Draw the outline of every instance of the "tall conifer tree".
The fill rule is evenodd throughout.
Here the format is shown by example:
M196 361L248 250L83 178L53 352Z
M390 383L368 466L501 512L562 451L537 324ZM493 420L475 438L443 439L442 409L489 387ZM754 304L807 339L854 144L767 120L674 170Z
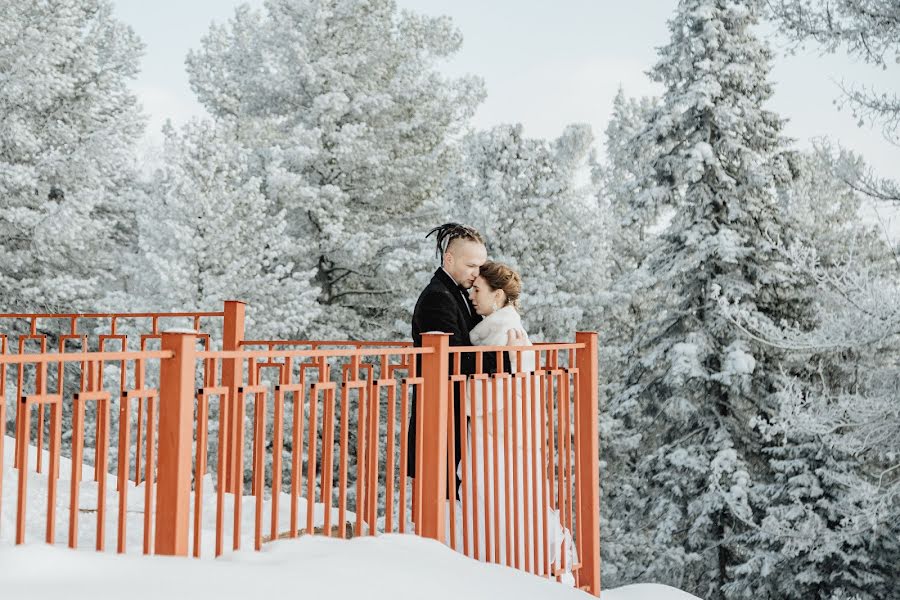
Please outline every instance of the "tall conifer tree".
M293 261L298 272L312 271L319 303L326 307L316 324L318 336L382 338L408 334L409 314L398 299L416 296L414 273L431 266L421 262L420 237L434 224L420 212L424 203L438 194L454 155L449 141L471 115L484 93L477 77L447 78L436 72L437 62L453 55L461 45L461 35L446 17L433 18L398 10L394 0L267 0L260 12L242 6L226 26L211 28L197 51L190 54L187 61L191 85L200 101L216 119L234 119L243 144L254 151L263 193L287 214L288 235L305 241Z
M764 321L808 319L802 279L784 261L777 248L788 241L792 232L775 196L775 185L790 179L780 118L764 107L773 90L767 80L771 52L753 32L761 4L755 0L682 0L669 24L671 35L650 75L666 87L660 105L652 111L642 141L657 145L651 178L641 187L664 192L661 201L673 207L672 220L631 278L638 292L653 303L632 336L624 384L610 403L628 405L641 440L635 455L636 486L626 499L633 516L631 576L667 582L705 598L722 598L743 550L738 541L764 499L757 496L756 485L769 479L769 470L753 420L772 414L780 358L776 350L748 339L717 310L715 298L723 295Z
M129 187L132 183L134 146L144 129L137 102L127 85L137 72L142 45L132 30L113 17L112 3L106 0L52 0L45 2L0 2L0 251L0 310L18 312L91 311L106 291L119 285L120 264L116 257L123 246L134 243Z

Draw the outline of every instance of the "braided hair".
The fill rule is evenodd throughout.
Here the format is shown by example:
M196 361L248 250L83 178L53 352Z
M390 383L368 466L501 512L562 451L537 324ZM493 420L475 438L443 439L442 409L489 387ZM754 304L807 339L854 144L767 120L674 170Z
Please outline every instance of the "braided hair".
M484 239L478 231L471 227L456 223L447 223L434 228L426 235L426 239L432 235L435 235L436 241L436 255L440 261L452 242L457 239L476 242L485 245Z

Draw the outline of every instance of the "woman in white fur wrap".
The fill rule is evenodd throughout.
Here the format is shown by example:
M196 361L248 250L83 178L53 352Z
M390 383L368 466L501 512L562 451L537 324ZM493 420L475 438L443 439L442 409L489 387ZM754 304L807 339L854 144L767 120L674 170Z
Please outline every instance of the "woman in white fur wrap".
M576 560L571 537L561 524L558 512L551 507L551 492L542 460L547 430L546 419L542 419L543 379L535 371L535 351L510 352L511 379L468 380L466 406L469 423L464 463L459 466L461 482L459 498L465 498L469 542L466 553L473 557L476 543L479 559L506 564L509 553L510 563L542 575L546 573L545 540L551 573L559 572L565 551L565 578L571 579L569 571ZM473 346L507 346L511 329L514 337L523 337L526 347L530 345L518 311L521 277L509 266L489 261L480 268L480 274L469 292L475 310L485 318L469 332ZM462 548L462 522L457 526L458 548ZM457 506L458 514L462 518L462 506ZM510 547L511 551L507 549L507 527Z

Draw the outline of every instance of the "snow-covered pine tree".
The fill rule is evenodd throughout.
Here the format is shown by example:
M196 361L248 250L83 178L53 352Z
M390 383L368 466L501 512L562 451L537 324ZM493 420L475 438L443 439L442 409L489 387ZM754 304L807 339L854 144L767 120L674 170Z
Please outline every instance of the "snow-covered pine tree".
M571 125L553 142L523 137L521 125L496 127L490 130L471 134L462 142L462 165L447 180L444 207L451 218L474 226L486 236L490 258L508 264L519 271L523 279L522 313L530 334L537 340L570 340L578 327L597 328L597 298L603 286L605 256L602 215L588 185L581 183L578 176L585 176L593 137L588 126Z
M159 310L220 310L225 299L238 299L247 302L246 332L248 339L305 339L321 311L316 301L318 291L311 283L312 273L294 269L293 257L311 250L305 239L288 235L285 212L261 191L261 179L252 174L253 151L243 146L227 121L194 120L177 131L170 125L164 128L163 167L155 173L138 216L140 252L135 290L129 297L136 305L151 306ZM252 435L245 438L245 478L248 482L252 474ZM267 439L272 439L273 404L267 404ZM214 431L218 420L218 403L210 405L210 422ZM266 486L271 485L271 451L266 453ZM291 439L281 451L288 457L284 464L289 469ZM211 434L211 457L217 453L216 436ZM292 423L291 405L287 402L285 420ZM214 341L220 339L221 331L211 324ZM252 418L253 402L247 404L248 419ZM210 459L210 468L215 471L215 460Z
M612 113L604 135L605 159L602 164L594 164L592 179L598 190L598 199L609 212L610 278L615 281L639 266L647 252L650 240L658 233L660 220L664 219L666 194L665 189L653 183L648 189L642 188L652 181L651 173L657 146L637 137L647 126L647 118L657 103L656 99L646 97L637 99L627 97L621 87L614 98Z
M754 337L776 347L791 349L793 367L779 384L778 411L764 428L768 444L765 450L774 478L756 492L766 500L757 528L749 529L742 540L753 550L745 554L745 562L733 569L732 597L826 598L854 597L866 600L889 597L893 591L895 566L899 557L897 499L900 494L900 478L896 476L900 422L896 415L896 394L900 353L900 295L896 282L859 267L848 268L847 263L827 268L797 260L794 265L817 279L816 300L818 319L815 328L802 330L779 323L761 323L743 312L730 315ZM838 222L834 231L845 229Z
M794 267L819 283L813 302L817 316L815 327L801 329L775 324L758 328L759 323L738 312L733 315L759 339L793 351L779 393L779 411L764 428L769 441L766 451L774 477L758 491L767 500L758 527L747 532L745 542L751 549L744 564L734 568L733 597L824 598L851 597L870 600L891 596L898 555L895 464L897 423L891 389L896 389L899 319L896 286L891 283L897 268L891 250L872 225L863 224L859 212L861 197L847 182L845 170L865 168L859 159L843 151L835 154L828 144L818 144L814 152L793 156L794 180L780 191L782 204L791 214L807 245L786 252Z
M128 88L128 82L136 74L142 45L130 28L114 19L109 0L52 0L45 2L3 2L0 9L0 237L0 310L17 312L90 311L119 278L117 252L133 241L127 190L133 174L133 149L144 128L136 100Z
M165 127L164 167L156 175L145 205L139 213L141 273L137 295L145 305L162 310L220 310L224 300L237 299L247 302L247 335L254 339L298 339L307 335L320 312L316 299L318 290L310 284L311 273L295 269L291 257L313 250L305 239L288 236L285 209L279 209L261 190L261 180L251 173L253 151L241 145L233 129L224 122L192 121L179 132L170 126Z
M132 30L112 17L112 3L106 0L51 0L44 2L0 2L0 262L0 312L64 312L96 310L107 291L120 286L122 271L117 256L123 249L132 250L135 235L128 185L134 172L133 149L144 128L136 100L127 85L137 72L142 45ZM49 348L57 347L53 336L68 324L41 323L40 333L50 334ZM16 411L9 407L7 424L0 423L0 435L12 428ZM27 333L27 323L6 326ZM63 419L68 423L71 407L65 404ZM8 328L0 333L12 335L17 332ZM63 439L63 453L71 441Z
M645 310L655 304L635 279L626 276L640 266L653 244L667 213L661 202L667 197L651 179L656 146L637 137L646 128L648 117L656 102L653 98L631 99L620 89L614 100L612 114L604 135L605 161L593 165L592 178L601 208L608 216L604 235L609 241L608 286L600 297L602 316L599 321L600 344L601 414L600 420L602 492L601 530L606 532L603 547L602 576L609 586L614 587L627 582L619 578L627 572L628 550L633 533L632 496L639 486L631 480L634 476L633 459L641 438L641 428L634 420L636 409L627 402L608 403L610 396L620 397L624 372L630 359L628 349L636 327L646 316Z
M763 106L772 93L767 76L771 51L753 33L760 7L756 0L682 0L669 24L671 38L650 75L666 87L659 107L652 111L642 141L657 145L652 178L642 188L661 186L668 196L662 201L674 207L673 217L639 269L628 276L652 303L631 341L623 386L609 403L630 405L641 438L634 462L633 532L622 580L653 580L667 582L705 598L722 598L745 549L739 546L739 536L754 518L755 486L769 478L769 467L762 455L762 442L750 419L772 414L779 353L744 336L716 309L714 296L726 295L762 320L804 321L808 317L802 281L776 250L792 234L775 196L775 185L790 178L779 117Z
M733 570L735 581L728 586L730 597L829 600L843 598L875 600L892 596L898 553L896 518L885 519L888 515L882 510L873 510L871 498L877 494L877 485L859 475L872 470L865 456L848 452L829 443L829 437L820 433L776 427L768 432L773 436L767 452L774 477L762 493L767 502L759 526L748 531L742 540L749 548L746 562Z
M192 87L212 116L235 119L242 143L255 151L257 173L262 178L264 194L287 214L289 236L309 242L292 257L299 272L313 270L321 304L326 307L315 333L322 337L374 338L408 336L409 312L396 299L416 296L414 272L430 267L421 263L421 236L435 223L421 219L418 212L424 201L437 195L453 155L449 139L473 113L483 94L481 82L471 77L451 79L436 73L435 62L452 55L461 45L461 36L447 18L430 18L399 10L393 0L267 0L261 12L241 6L227 26L213 26L199 48L186 59Z
M889 241L881 227L863 222L862 210L864 206L862 194L855 189L853 183L868 169L861 157L825 140L818 140L811 151L793 153L790 160L793 176L790 183L779 188L779 197L785 210L789 212L804 237L806 245L814 249L821 268L833 271L848 267L848 263L884 273L896 270L897 266L891 255Z

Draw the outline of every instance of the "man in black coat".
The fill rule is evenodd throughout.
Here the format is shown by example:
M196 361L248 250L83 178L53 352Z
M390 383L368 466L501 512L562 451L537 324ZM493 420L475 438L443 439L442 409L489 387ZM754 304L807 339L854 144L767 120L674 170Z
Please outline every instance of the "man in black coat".
M451 334L449 346L472 346L468 332L483 318L474 309L469 298L468 291L478 276L480 267L488 260L483 237L474 229L453 222L433 229L426 237L437 234L437 250L442 259L442 266L437 269L430 282L419 296L412 318L412 335L415 347L422 347L422 333L438 331ZM416 474L416 395L414 390L408 433L408 451L407 474L414 478ZM465 429L459 418L460 410L460 385L454 385L455 456L459 462L462 441ZM468 375L475 373L475 356L467 352L461 356L460 373ZM483 357L482 372L491 373L496 371L496 354L488 353ZM448 499L458 492L459 478L455 468L452 479L448 472ZM421 356L417 356L417 363L421 374ZM505 355L505 368L509 372L508 359ZM451 373L454 366L451 356Z

